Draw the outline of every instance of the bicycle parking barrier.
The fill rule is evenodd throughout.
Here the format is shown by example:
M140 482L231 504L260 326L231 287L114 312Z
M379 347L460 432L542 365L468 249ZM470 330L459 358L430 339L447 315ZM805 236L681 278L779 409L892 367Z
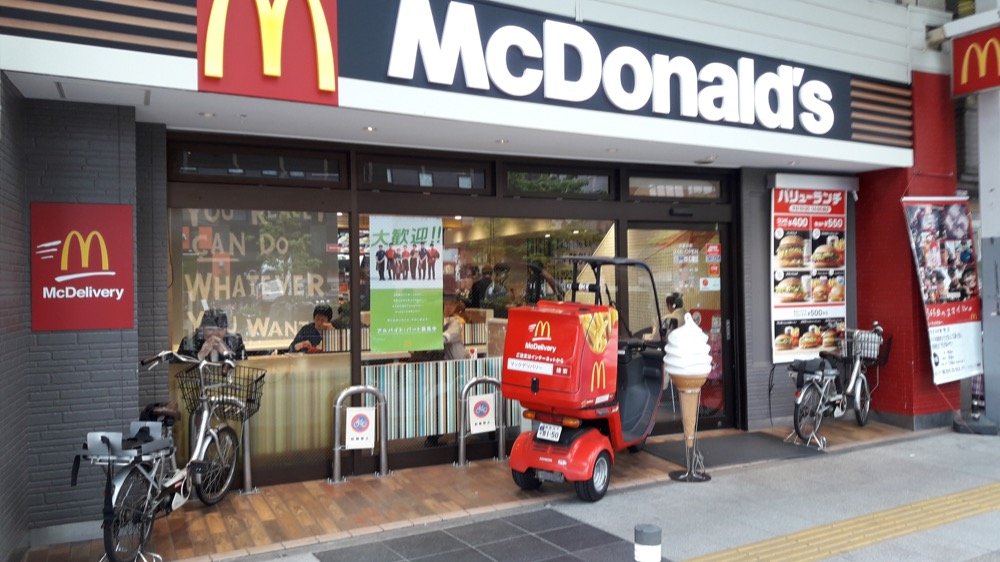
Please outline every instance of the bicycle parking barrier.
M472 388L479 384L485 384L496 389L500 387L500 381L496 379L487 377L475 377L467 382L462 391L459 402L458 415L458 434L459 454L457 466L462 467L466 465L466 447L468 398ZM498 444L498 452L495 458L498 462L506 459L504 419L505 421L503 398L501 397L496 407L501 422L497 424Z
M341 464L340 453L342 446L340 441L341 427L341 411L344 401L349 397L356 394L374 394L377 404L377 418L376 423L378 428L380 445L380 469L379 476L388 476L387 445L387 409L384 394L376 387L365 385L355 385L347 388L339 395L334 407L334 438L333 461L333 476L327 483L334 484L341 483L347 479L341 479Z

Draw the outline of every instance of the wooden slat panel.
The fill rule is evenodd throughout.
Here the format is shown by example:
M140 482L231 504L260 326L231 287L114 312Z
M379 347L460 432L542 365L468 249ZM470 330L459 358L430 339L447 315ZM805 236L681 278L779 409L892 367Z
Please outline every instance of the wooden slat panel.
M912 128L912 119L901 119L873 113L855 111L851 113L852 119L859 121L871 121L899 126L899 127Z
M176 41L118 33L83 29L73 27L6 18L0 18L0 28L8 28L50 33L83 39L95 39L139 46L146 46L188 52L195 56L197 51L195 43Z
M854 90L851 95L852 99L863 99L892 105L902 107L911 107L911 102L908 98L904 99L892 96L878 94Z
M912 137L912 130L874 125L863 123L855 123L853 127L854 130L858 130L881 133L897 136L906 137Z
M905 147L912 147L912 142L904 140L889 139L885 137L856 133L852 135L852 140L863 142L867 142Z
M108 11L100 11L69 6L56 5L28 0L5 0L4 7L42 13L62 15L93 20L97 26L104 22L110 22L128 25L181 32L193 35L197 33L196 24L192 22L188 24L142 17L120 14Z
M856 79L852 79L850 83L852 88L872 90L892 95L897 95L902 97L909 98L911 94L910 89Z
M851 101L851 109L858 109L888 114L896 115L908 118L912 118L912 110L884 106L871 103L856 101Z

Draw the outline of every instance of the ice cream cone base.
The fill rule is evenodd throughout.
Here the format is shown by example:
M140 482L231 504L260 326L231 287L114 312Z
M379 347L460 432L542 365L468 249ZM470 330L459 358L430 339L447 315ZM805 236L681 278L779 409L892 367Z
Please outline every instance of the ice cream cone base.
M681 408L684 435L687 446L691 446L693 443L697 426L698 415L700 400L700 388L693 390L680 390L679 393Z

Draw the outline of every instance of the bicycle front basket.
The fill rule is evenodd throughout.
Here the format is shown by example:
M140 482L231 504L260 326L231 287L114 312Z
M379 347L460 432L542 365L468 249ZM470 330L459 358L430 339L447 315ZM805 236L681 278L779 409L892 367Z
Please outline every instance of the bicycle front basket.
M224 367L206 366L200 376L198 366L193 366L177 374L176 377L181 394L189 412L195 412L201 405L202 375L206 386L229 383L225 386L208 389L207 394L211 397L234 397L246 404L244 409L229 403L217 403L215 410L216 414L225 419L241 422L247 420L258 411L260 407L264 378L266 373L264 369L248 367L243 365L238 365L228 372Z
M871 361L879 359L879 353L883 339L881 335L875 331L859 330L855 330L853 338L853 354L864 359Z

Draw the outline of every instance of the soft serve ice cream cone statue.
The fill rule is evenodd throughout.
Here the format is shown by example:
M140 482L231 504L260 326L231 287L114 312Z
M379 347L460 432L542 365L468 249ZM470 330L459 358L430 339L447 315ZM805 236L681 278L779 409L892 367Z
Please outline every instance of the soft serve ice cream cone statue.
M664 349L664 367L680 397L687 466L687 472L670 473L671 479L687 481L704 481L710 478L704 471L702 459L696 448L696 434L701 388L706 381L712 367L711 349L708 343L708 337L698 326L688 313L682 326L670 332L667 345Z

